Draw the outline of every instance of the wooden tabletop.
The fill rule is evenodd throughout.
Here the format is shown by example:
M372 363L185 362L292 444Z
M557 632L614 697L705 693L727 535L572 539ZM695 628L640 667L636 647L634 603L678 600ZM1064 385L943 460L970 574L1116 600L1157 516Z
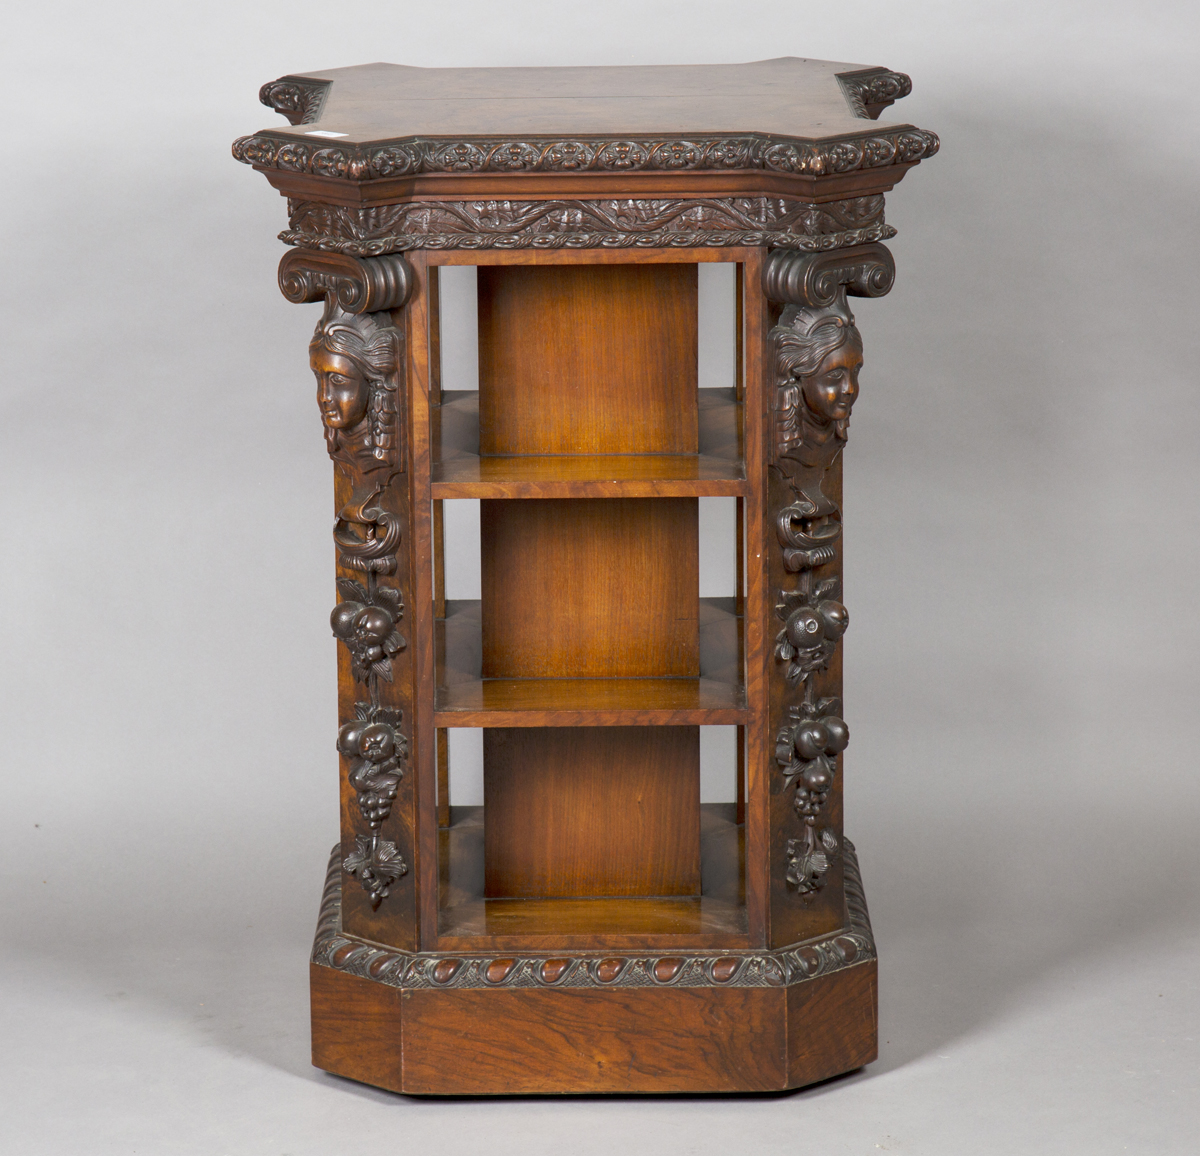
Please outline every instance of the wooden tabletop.
M264 86L259 98L291 120L291 127L272 127L235 142L235 157L259 168L358 182L424 174L535 173L572 174L765 170L809 177L914 164L937 150L937 137L905 123L872 123L882 110L911 89L908 77L881 67L786 57L744 64L555 68L433 69L383 63L289 75Z
M812 138L859 131L863 126L837 76L867 71L865 66L789 57L738 65L550 68L435 69L380 63L296 75L298 79L330 81L332 85L315 124L299 130L298 136L315 129L342 133L349 143L365 144L412 136L623 136L680 134L757 133Z

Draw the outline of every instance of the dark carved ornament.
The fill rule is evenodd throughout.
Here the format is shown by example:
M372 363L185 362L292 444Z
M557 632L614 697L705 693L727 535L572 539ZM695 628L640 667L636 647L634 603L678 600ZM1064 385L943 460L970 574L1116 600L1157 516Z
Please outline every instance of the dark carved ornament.
M285 77L262 86L259 94L260 102L286 117L292 125L316 123L318 119L331 82L293 77Z
M291 302L324 301L325 309L310 345L310 362L318 384L318 399L329 455L352 488L353 497L340 509L333 531L340 566L361 574L366 582L344 576L336 581L340 599L330 615L331 630L349 654L351 676L367 686L369 702L355 704L356 717L340 726L337 743L369 835L359 835L341 866L357 878L375 909L409 869L397 845L380 835L406 771L408 742L400 730L402 712L382 705L379 682L394 682L393 659L408 646L399 629L405 607L401 590L379 580L395 572L404 527L387 500L394 479L404 471L403 333L392 324L391 311L402 306L413 290L412 272L401 255L366 259L335 253L294 250L284 256L279 269L280 289Z
M372 680L380 677L391 683L393 676L391 659L408 645L396 627L404 614L400 590L380 586L372 571L369 575L369 585L365 587L356 580L341 578L336 581L342 599L331 613L331 627L335 637L344 643L351 656L351 670L355 679L373 686Z
M847 839L842 846L846 925L835 934L780 950L731 951L721 954L690 954L648 955L643 957L588 955L478 957L405 952L379 946L342 933L339 866L344 866L341 847L334 847L312 953L313 963L401 989L457 989L507 990L551 987L577 989L671 987L702 988L726 987L753 988L794 986L877 958L854 847ZM367 841L360 837L346 862L367 858Z
M362 208L289 199L290 228L279 235L284 242L305 248L364 257L413 249L604 248L738 246L773 246L817 252L891 238L896 232L884 222L884 196L872 195L814 205L789 198L663 199L419 202Z
M346 871L357 878L366 892L373 909L377 909L382 901L389 893L391 885L407 873L408 867L394 843L379 838L374 835L370 837L357 836L354 850L347 855L342 864Z
M232 148L234 158L255 167L356 181L431 173L615 172L761 170L807 176L823 176L918 162L935 154L940 146L936 134L908 126L847 135L833 140L812 141L761 134L625 139L590 138L526 140L474 138L457 140L413 138L363 146L301 140L268 131L238 138Z
M788 722L776 737L776 758L783 772L785 788L793 788L792 805L804 825L803 838L788 840L786 880L804 897L822 889L830 866L839 849L836 833L830 828L818 829L818 821L833 785L839 755L849 743L849 730L840 716L840 705L837 699L813 700L807 686L805 701L788 709Z
M763 269L764 294L785 306L770 334L776 375L770 469L785 483L791 498L773 513L785 572L796 575L795 589L781 590L775 612L785 625L776 638L775 656L787 687L800 689L800 701L787 704L776 739L776 759L803 833L787 842L785 872L788 883L806 900L821 890L840 848L835 830L819 825L849 734L838 699L817 697L814 675L828 668L849 621L837 576L818 577L815 572L836 563L842 511L824 485L846 442L851 411L858 394L858 373L862 363L862 341L846 299L848 294L871 297L886 294L894 280L894 263L883 245L870 244L832 253L771 252Z
M876 120L883 109L912 92L912 83L908 75L884 69L871 69L853 73L839 74L838 80L857 115Z
M849 625L848 610L837 598L840 587L840 581L836 577L823 580L814 590L780 591L780 602L775 606L776 615L786 623L776 638L776 658L787 664L785 678L789 685L809 679L814 672L827 668L839 641Z

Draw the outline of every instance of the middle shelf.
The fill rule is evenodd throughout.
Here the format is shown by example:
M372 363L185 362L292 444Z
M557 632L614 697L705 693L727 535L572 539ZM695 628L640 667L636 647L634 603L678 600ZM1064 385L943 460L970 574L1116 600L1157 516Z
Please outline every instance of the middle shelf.
M556 498L744 496L748 493L741 447L743 409L733 389L697 389L698 454L618 454L586 455L554 454L480 455L479 393L472 391L444 391L441 404L431 408L432 444L431 491L433 499L490 498Z
M698 678L483 678L482 614L480 601L446 601L446 618L436 619L437 684L434 699L435 727L536 727L589 725L612 726L647 725L744 725L750 721L743 679L743 629L734 598L700 598L699 603L700 674Z

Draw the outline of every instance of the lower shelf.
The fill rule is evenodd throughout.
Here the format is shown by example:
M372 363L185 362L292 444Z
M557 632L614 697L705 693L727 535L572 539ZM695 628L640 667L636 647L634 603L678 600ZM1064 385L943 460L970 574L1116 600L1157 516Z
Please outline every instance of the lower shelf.
M440 877L439 944L448 949L472 949L483 936L492 950L514 950L599 944L617 946L669 937L692 937L703 946L742 945L747 931L744 889L744 828L737 826L734 804L701 805L701 896L693 898L484 899L484 808L478 807L451 808L451 827L440 830Z
M853 847L843 843L846 905L842 930L789 948L671 954L595 951L569 956L397 952L344 935L340 928L341 848L334 849L313 950L311 972L313 1063L327 1071L391 1091L431 1095L760 1092L800 1087L862 1067L877 1056L877 991L875 950Z

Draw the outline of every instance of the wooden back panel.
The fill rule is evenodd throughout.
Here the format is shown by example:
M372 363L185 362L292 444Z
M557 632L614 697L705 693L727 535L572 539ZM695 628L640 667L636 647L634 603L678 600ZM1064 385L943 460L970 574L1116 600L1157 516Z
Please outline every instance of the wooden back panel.
M699 677L698 504L695 498L631 499L500 499L481 502L483 678Z
M549 266L481 266L478 273L479 303L480 452L485 455L696 453L698 446L697 387L697 270L694 264Z
M490 897L699 896L700 890L699 728L694 726L495 728L485 730L485 894Z

